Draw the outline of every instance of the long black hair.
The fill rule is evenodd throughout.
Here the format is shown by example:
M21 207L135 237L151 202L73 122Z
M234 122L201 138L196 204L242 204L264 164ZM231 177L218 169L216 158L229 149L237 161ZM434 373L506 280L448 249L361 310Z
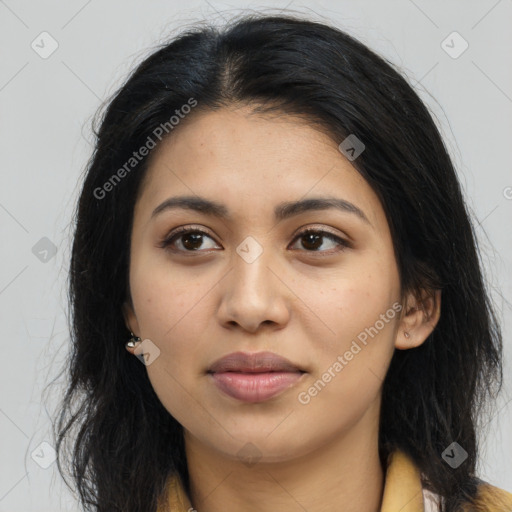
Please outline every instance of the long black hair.
M501 334L484 284L475 235L451 159L431 115L411 86L394 66L351 36L333 26L293 16L244 15L219 28L205 23L189 29L154 51L135 70L109 102L95 131L96 147L89 162L76 211L69 279L71 350L69 358L69 384L59 410L55 430L59 469L67 482L61 459L65 460L85 508L102 512L155 510L168 476L176 472L188 486L182 427L161 404L150 383L144 365L123 348L129 337L121 306L130 296L128 277L130 242L134 208L149 159L133 153L153 140L154 145L177 129L170 117L179 114L180 122L193 122L194 111L184 116L184 105L196 105L191 110L212 110L235 104L248 104L259 112L274 112L301 116L329 135L338 144L353 134L365 144L365 150L352 164L379 196L390 224L403 293L423 294L442 289L441 313L438 325L423 345L409 350L395 350L383 387L379 444L382 463L393 450L400 449L409 454L421 470L425 485L445 498L444 511L456 511L461 500L470 500L476 493L477 425L481 408L501 385ZM467 460L454 470L440 456L455 441L469 454Z

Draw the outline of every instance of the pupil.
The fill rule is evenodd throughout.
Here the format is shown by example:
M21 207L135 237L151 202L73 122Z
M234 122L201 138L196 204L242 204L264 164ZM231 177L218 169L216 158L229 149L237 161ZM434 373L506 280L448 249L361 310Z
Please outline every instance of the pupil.
M317 243L321 240L322 236L323 235L313 234L306 234L305 237L306 241L307 242L302 244L307 248L317 249L321 244L322 243ZM308 243L313 245L313 247L308 247Z
M183 244L185 248L190 249L196 249L200 247L202 240L202 234L196 234L188 234L184 236L183 240ZM191 244L188 242L192 240ZM193 244L197 244L197 246L195 245Z

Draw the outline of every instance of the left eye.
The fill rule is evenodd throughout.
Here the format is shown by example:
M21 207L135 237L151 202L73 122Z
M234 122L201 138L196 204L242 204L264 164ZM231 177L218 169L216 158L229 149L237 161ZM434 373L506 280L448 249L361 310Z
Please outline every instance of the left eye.
M313 229L308 229L298 234L295 240L299 240L302 239L302 247L306 249L309 252L331 252L333 247L342 247L339 250L349 247L349 243L337 236L329 232ZM327 250L319 250L324 244L324 239L328 239L331 243Z

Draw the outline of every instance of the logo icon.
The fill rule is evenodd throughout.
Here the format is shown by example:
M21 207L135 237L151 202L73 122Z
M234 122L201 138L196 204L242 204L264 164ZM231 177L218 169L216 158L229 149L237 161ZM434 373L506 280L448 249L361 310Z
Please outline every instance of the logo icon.
M46 237L42 237L32 248L32 252L41 262L46 263L52 259L55 255L57 251L57 247Z
M262 254L263 250L262 246L252 237L248 236L240 243L236 249L236 252L248 263L252 263Z
M31 457L41 468L46 469L56 460L56 452L52 446L48 442L44 441L36 447L37 448L31 452Z
M466 51L469 46L468 42L461 36L458 32L454 31L447 36L441 43L441 48L453 59L457 59Z
M442 456L443 460L450 466L455 469L461 465L467 458L468 454L457 442L453 442L443 451Z
M59 45L57 41L47 32L43 31L32 41L31 46L34 51L43 59L49 58L57 49Z
M348 160L353 161L365 150L365 145L355 134L351 134L341 142L338 147Z
M248 441L237 453L238 458L246 465L250 467L256 464L260 460L262 455L260 450L252 443Z
M160 354L160 350L157 345L150 340L149 339L145 339L135 348L134 353L145 366L148 366L154 362L158 358Z

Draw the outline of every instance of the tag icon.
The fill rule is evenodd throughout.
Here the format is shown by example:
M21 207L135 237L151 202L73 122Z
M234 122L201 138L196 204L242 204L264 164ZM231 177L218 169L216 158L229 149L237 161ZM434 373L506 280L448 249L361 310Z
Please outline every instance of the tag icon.
M354 161L365 149L365 145L355 134L351 134L341 142L338 147L339 149L349 161Z
M42 237L32 248L32 252L41 262L46 263L55 256L57 251L57 247L46 237Z
M450 466L455 469L461 465L467 458L468 454L457 442L453 442L443 451L442 456L443 460Z
M466 51L469 46L468 42L461 36L458 32L454 31L447 36L441 43L441 48L453 59L457 59Z
M160 350L157 345L150 340L149 339L145 339L135 348L134 353L141 362L146 366L148 366L154 362L158 358L160 354Z
M31 453L31 457L41 468L46 469L56 460L56 452L52 446L48 442L44 441Z
M252 237L248 236L240 243L236 249L236 252L248 263L252 263L262 254L263 250L262 246Z
M248 441L237 453L238 458L246 465L250 467L256 464L260 460L262 455L260 450L252 443Z
M31 47L42 59L46 59L50 57L57 49L59 45L57 41L47 32L43 31L31 42Z

